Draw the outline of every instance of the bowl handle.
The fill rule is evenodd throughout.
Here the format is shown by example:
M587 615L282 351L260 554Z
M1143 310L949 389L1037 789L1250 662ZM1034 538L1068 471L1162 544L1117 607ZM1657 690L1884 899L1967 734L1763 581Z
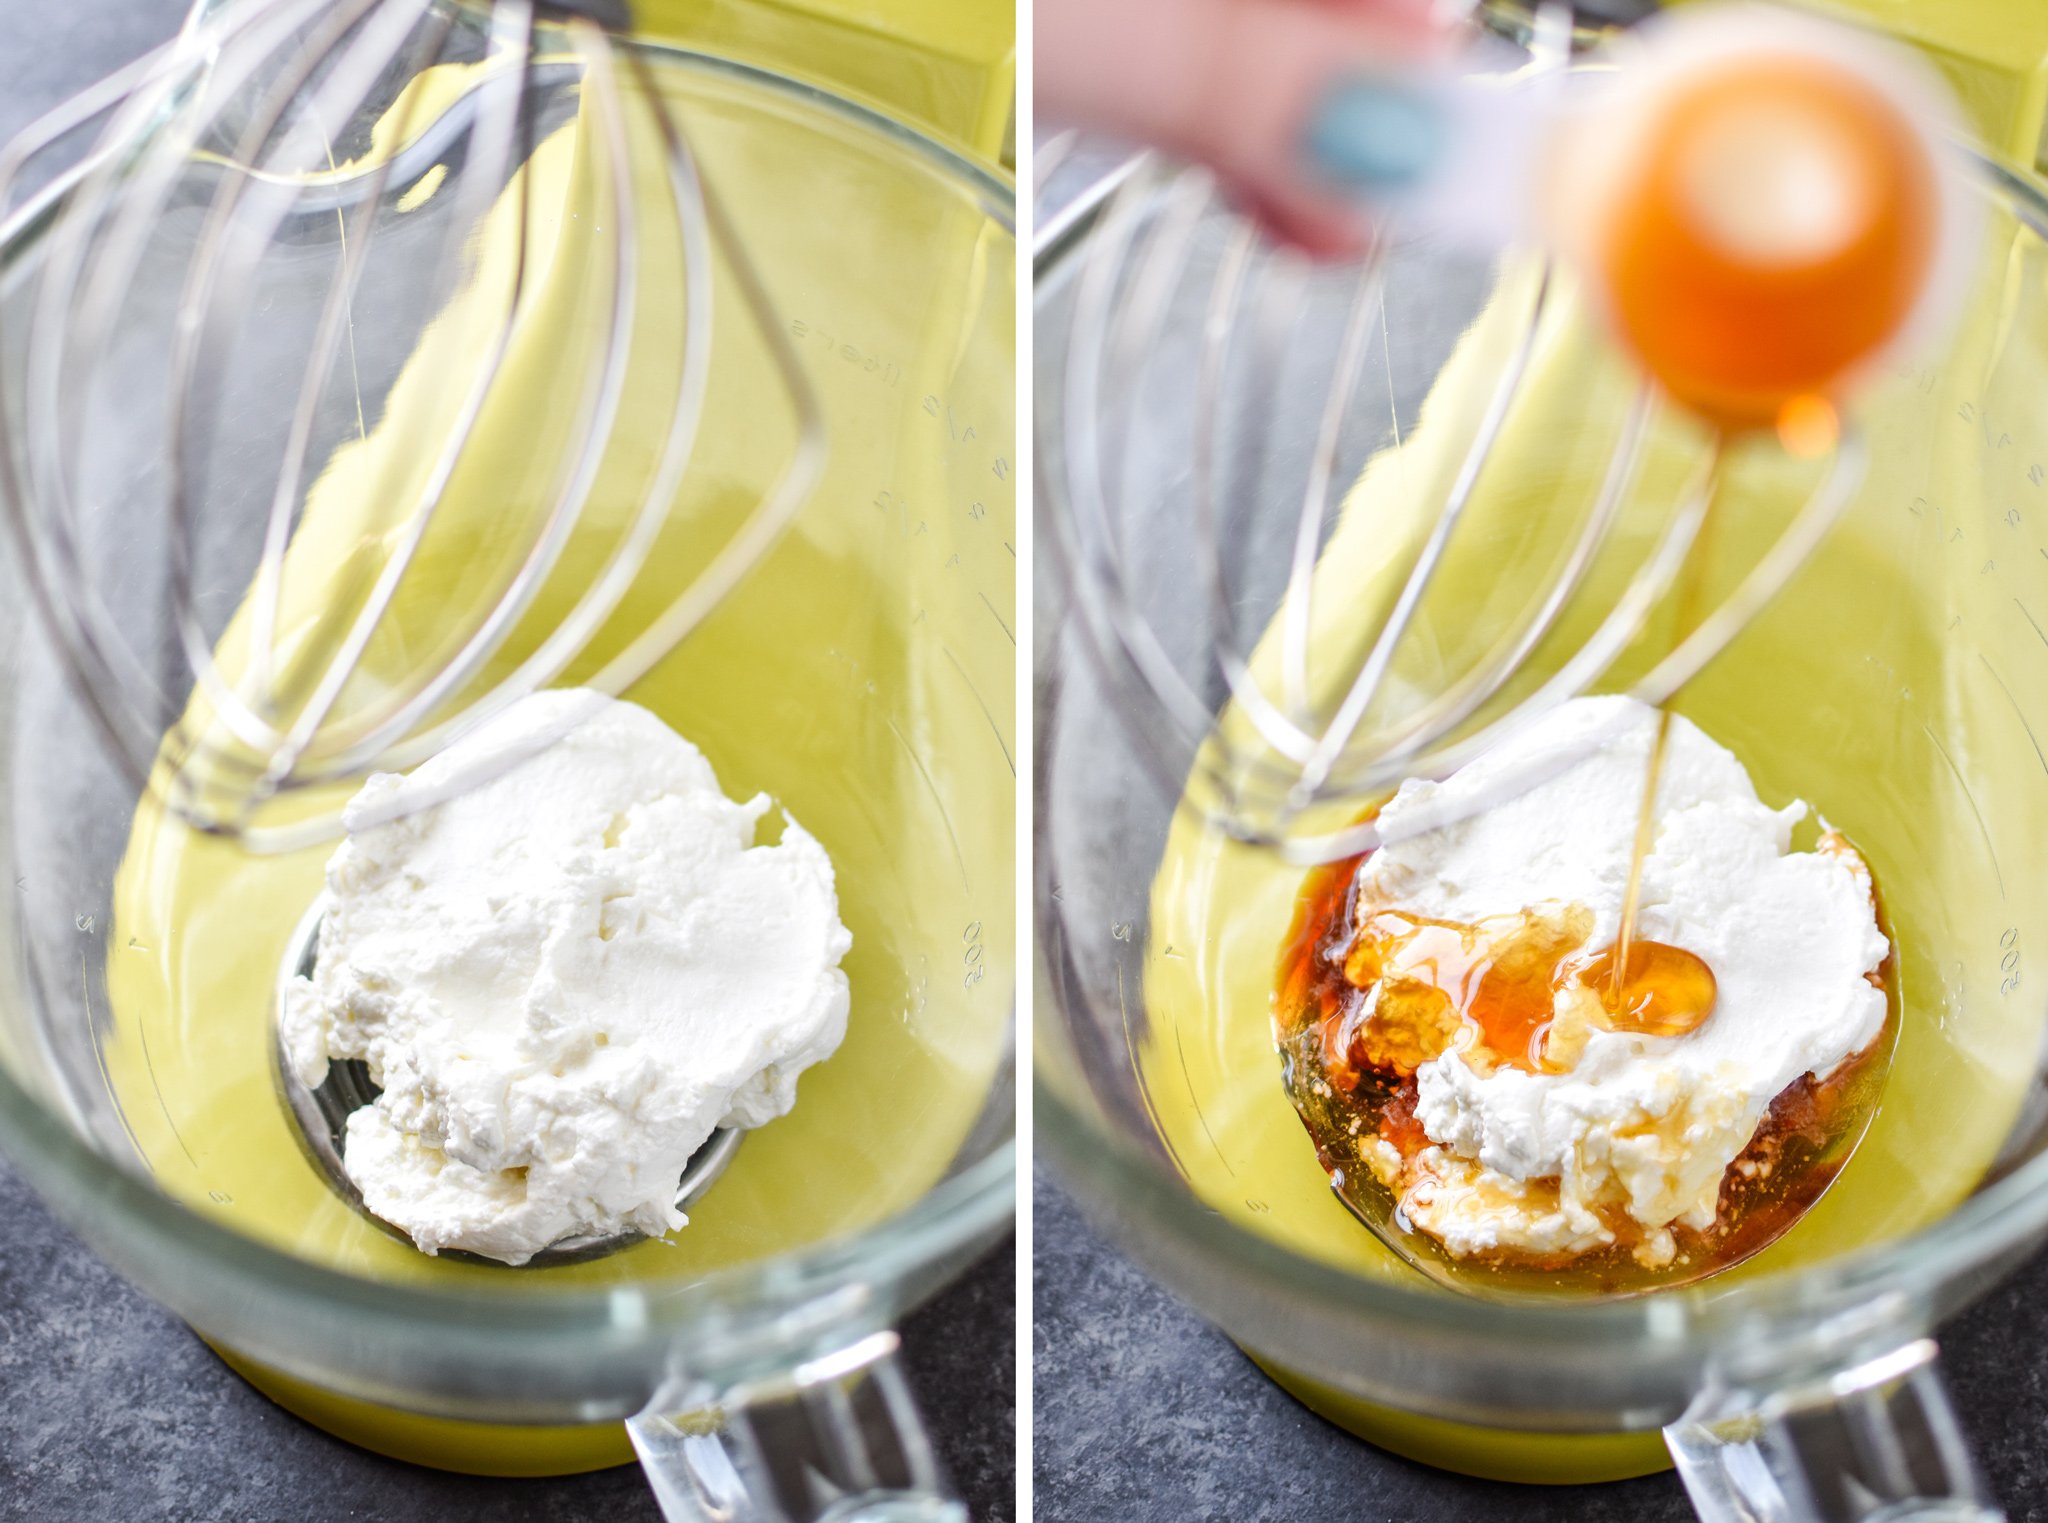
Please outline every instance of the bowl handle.
M899 1341L894 1331L880 1331L773 1377L717 1388L698 1377L673 1375L626 1427L668 1523L967 1523L967 1510L949 1495L943 1472L897 1357Z
M1838 1372L1760 1389L1741 1389L1716 1381L1664 1435L1701 1523L2004 1523L2004 1514L1986 1500L1968 1447L1935 1363L1937 1345L1924 1336Z

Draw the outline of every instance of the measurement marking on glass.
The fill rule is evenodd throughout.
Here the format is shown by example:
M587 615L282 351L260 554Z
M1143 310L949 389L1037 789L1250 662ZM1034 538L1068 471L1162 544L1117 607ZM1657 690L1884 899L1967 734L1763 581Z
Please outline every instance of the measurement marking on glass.
M958 673L984 715L998 743L1013 778L1017 770L1009 746L993 713L958 659L942 641L941 646L942 652Z
M1124 982L1124 971L1120 961L1117 970L1117 997L1129 1061L1141 1102L1153 1131L1167 1151L1177 1173L1186 1178L1188 1174L1168 1133L1162 1124L1142 1067L1137 1058Z
M891 513L895 516L898 528L905 537L911 536L910 506L905 498L886 487L877 490L872 506L885 513Z
M977 594L1003 631L1011 644L1015 646L1015 637L1010 625L1004 620L1001 614L985 594L977 589Z
M903 377L902 366L878 352L844 339L843 335L832 332L822 325L806 319L793 317L788 320L790 336L801 342L814 338L820 342L823 352L835 355L850 365L878 378L885 386L896 387Z
M1236 1179L1235 1170L1221 1149L1207 1121L1206 1116L1194 1086L1183 1043L1183 1031L1180 1023L1175 1022L1173 1027L1176 1051L1190 1103L1205 1136L1218 1159L1232 1178Z
M2042 764L2044 772L2048 772L2048 757L2010 688L1985 656L1980 651L1980 660L2006 697Z
M139 1161L147 1165L149 1160L138 1140L111 1079L102 1044L95 1026L90 989L90 976L85 953L80 951L81 994L89 1040L102 1081L103 1089L122 1129Z
M2006 891L1991 832L1975 797L1959 767L1933 730L1923 722L1921 727L1954 776L1970 806L1984 840L1986 851L1992 866L2002 900L2006 899Z
M885 717L885 722L910 758L932 799L953 851L964 889L971 889L971 881L961 846L950 820L950 815L932 777L917 752L892 719Z
M2044 645L2048 645L2048 631L2044 631L2040 623L2036 621L2021 599L2015 597L2014 602ZM2048 557L2048 549L2044 549L2042 553Z
M964 970L963 987L970 989L981 982L985 976L983 936L983 922L977 920L969 923L963 932L963 964Z
M148 1021L140 1020L137 1024L140 1040L140 1048L146 1071L156 1098L170 1132L189 1162L196 1171L198 1167L196 1159L184 1139L169 1109L155 1071L148 1036Z
M955 443L964 443L978 439L977 430L971 422L964 425L960 424L950 403L944 403L935 395L927 394L922 400L922 410L928 415L941 420L945 425L950 439Z

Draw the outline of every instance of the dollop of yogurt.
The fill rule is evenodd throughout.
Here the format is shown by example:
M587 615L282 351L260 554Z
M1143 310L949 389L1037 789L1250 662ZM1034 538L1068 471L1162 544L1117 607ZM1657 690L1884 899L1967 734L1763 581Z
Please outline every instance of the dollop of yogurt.
M686 1224L674 1201L682 1168L718 1127L758 1128L792 1109L801 1072L833 1054L845 1034L850 989L839 964L850 948L826 851L791 818L774 845L754 844L770 799L728 800L702 752L645 709L589 691L546 691L523 700L408 775L373 775L346 809L347 838L330 859L314 974L290 984L279 1018L284 1055L309 1088L323 1083L331 1060L362 1058L382 1094L349 1117L342 1160L370 1212L402 1229L428 1255L452 1247L518 1265L563 1237L635 1231L659 1236Z
M1461 1256L1503 1251L1573 1257L1615 1242L1614 1223L1635 1223L1636 1257L1654 1266L1672 1258L1674 1222L1703 1230L1714 1223L1724 1174L1749 1143L1772 1100L1803 1075L1823 1077L1871 1044L1885 1023L1888 999L1874 976L1888 953L1865 864L1847 847L1793 853L1790 835L1807 806L1766 807L1737 758L1682 716L1673 716L1654 807L1654 835L1642 869L1638 934L1703 958L1719 987L1712 1014L1683 1036L1592 1029L1564 1072L1534 1071L1477 1058L1469 1044L1455 1045L1416 1067L1416 1117L1430 1143L1410 1158L1375 1140L1366 1159L1397 1194L1405 1220ZM1589 954L1613 946L1619 933L1657 711L1623 696L1578 699L1561 706L1443 781L1407 781L1378 817L1383 844L1358 870L1359 921L1382 909L1465 925L1534 911L1590 915ZM1564 1024L1584 990L1559 991L1556 1016Z

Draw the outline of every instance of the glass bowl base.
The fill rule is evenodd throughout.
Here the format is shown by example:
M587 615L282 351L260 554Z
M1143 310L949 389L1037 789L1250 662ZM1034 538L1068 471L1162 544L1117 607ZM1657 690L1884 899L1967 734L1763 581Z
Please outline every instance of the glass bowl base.
M438 1469L481 1476L534 1478L578 1474L631 1463L636 1459L623 1422L540 1426L466 1421L404 1411L341 1395L252 1361L208 1338L208 1346L252 1387L289 1412L344 1441L394 1459Z
M1670 1469L1673 1463L1660 1431L1576 1434L1495 1428L1427 1417L1367 1401L1281 1367L1248 1350L1251 1361L1286 1392L1323 1419L1377 1447L1432 1467L1476 1477L1524 1484L1555 1485L1587 1484L1633 1478Z

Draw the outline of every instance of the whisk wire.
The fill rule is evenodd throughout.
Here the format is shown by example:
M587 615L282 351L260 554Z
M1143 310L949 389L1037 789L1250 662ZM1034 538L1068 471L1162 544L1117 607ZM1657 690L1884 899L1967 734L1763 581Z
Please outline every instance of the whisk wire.
M1218 213L1208 176L1150 161L1127 175L1102 203L1073 276L1063 371L1046 410L1048 479L1057 481L1047 543L1074 589L1077 621L1148 764L1218 827L1310 862L1371 848L1378 832L1355 813L1402 779L1460 767L1545 712L1602 682L1638 639L1692 557L1723 478L1722 451L1713 448L1670 498L1648 547L1608 559L1624 517L1639 502L1661 403L1645 381L1629 386L1593 489L1546 569L1497 634L1471 633L1472 650L1435 690L1406 694L1396 713L1367 727L1398 658L1419 636L1419 615L1512 425L1541 350L1563 331L1559 280L1547 259L1530 268L1520 294L1492 274L1500 309L1485 320L1502 357L1478 394L1477 416L1445 460L1449 485L1418 523L1422 541L1395 581L1388 610L1360 632L1363 653L1350 674L1309 666L1326 617L1315 604L1347 590L1324 582L1323 557L1339 460L1359 429L1367 366L1385 366L1394 448L1405 449L1385 299L1395 237L1384 228L1355 272L1332 357L1322 333L1308 331L1298 265L1266 251L1248 220ZM1861 436L1846 426L1824 476L1727 595L1630 690L1651 704L1667 703L1781 591L1856 497L1866 463ZM1305 355L1328 367L1284 542L1270 537L1281 580L1268 606L1257 582L1269 562L1232 552L1229 525L1262 514L1275 428L1238 414L1240 391L1265 408ZM1190 447L1183 485L1134 475L1134 450L1179 435L1146 397L1157 383L1185 389ZM1153 598L1173 596L1172 557L1189 557L1205 611L1199 650L1173 650L1145 611ZM1137 538L1130 498L1185 509L1189 543L1157 545L1158 524ZM1188 381L1167 373L1172 312L1197 313L1199 351ZM1593 596L1595 567L1612 565L1624 580L1601 583L1590 632L1550 655L1567 612ZM1270 626L1240 627L1258 607L1272 608ZM1319 707L1317 691L1334 674L1344 683ZM1527 671L1541 649L1543 674Z
M1861 429L1852 424L1844 427L1824 480L1733 590L1633 688L1633 695L1652 706L1667 703L1771 603L1812 555L1855 498L1868 466L1868 452Z
M245 814L270 797L297 759L312 728L320 724L350 674L440 504L445 486L500 364L517 307L516 287L511 309L466 396L457 429L441 450L416 510L405 519L396 551L384 564L368 601L328 658L316 644L300 655L299 668L319 672L314 688L288 728L280 730L268 715L279 707L276 691L261 688L250 702L222 674L188 592L178 603L187 656L211 703L209 718L219 716L243 743L267 757L251 789L239 801ZM268 535L255 580L259 625L265 637L274 639L286 537ZM185 513L173 542L188 547L196 528L196 508L191 499L192 468L188 457L186 468L173 471L172 502ZM368 224L355 241L355 248L366 256L390 164L381 158L372 169L362 215ZM222 264L203 235L193 266L195 277L216 280ZM196 345L174 358L174 375L197 372L203 351ZM232 179L215 205L219 228L233 227ZM243 229L255 257L276 227ZM174 441L189 437L177 410L186 390L174 388ZM202 310L218 312L212 289L193 293ZM283 500L282 513L288 517L298 497ZM399 127L401 138L410 112L402 105ZM351 257L345 252L341 264L344 284ZM272 522L279 516L280 498L273 498ZM308 375L314 388L325 378Z
M395 152L376 165L369 191L356 212L352 237L346 212L340 211L341 258L319 318L311 356L289 428L284 460L274 489L251 602L252 624L245 684L251 706L268 718L273 711L274 656L282 594L282 566L321 402L346 335L353 324L353 310L372 247L384 221L376 213L400 158ZM524 0L510 0L493 12L494 44L510 43L522 58L530 44L531 10ZM486 171L471 178L464 213L481 214L481 197L502 171L502 160L510 155L510 122L500 144L497 133L485 136ZM417 101L403 99L394 136L401 144L412 138ZM438 56L452 26L452 19L441 27L431 48L422 50L422 61ZM356 386L358 430L362 429L360 387ZM326 158L334 169L331 145Z
M1307 738L1296 723L1270 702L1262 686L1251 678L1248 665L1239 652L1237 609L1226 572L1217 495L1217 446L1222 436L1221 409L1236 312L1257 243L1250 226L1242 226L1231 234L1205 311L1203 352L1197 376L1196 439L1209 441L1209 447L1196 447L1191 508L1196 530L1196 549L1209 590L1210 617L1220 635L1215 646L1217 664L1229 694L1281 754L1298 762L1306 757ZM1247 474L1256 480L1261 460L1254 458ZM1252 450L1263 453L1263 437L1250 441Z
M703 208L703 192L693 156L679 134L669 137L671 190L684 255L686 312L683 367L663 454L631 525L573 609L464 722L478 722L541 684L610 616L640 570L665 518L664 507L679 490L694 444L708 380L710 357L710 270L712 255ZM539 581L535 578L530 589L503 602L504 620L480 630L464 653L440 670L391 717L388 729L401 735L424 719L500 645L513 617L528 605ZM382 733L359 741L310 775L318 778L358 770L389 742ZM412 737L394 755L399 759L432 754L452 734L451 726L443 724ZM656 82L641 72L641 87L652 92Z
M57 142L95 128L99 138L57 194L20 210L52 218L32 302L15 413L0 390L0 506L50 630L120 765L194 826L236 834L256 850L286 850L337 832L337 810L268 812L287 793L422 760L589 654L588 684L616 692L643 675L706 617L768 551L821 479L827 443L822 405L743 238L706 180L670 86L628 39L617 0L250 0L209 19L0 149L0 208L15 208L20 177ZM552 451L534 507L491 533L518 536L486 606L460 608L432 658L349 696L481 434L534 296L530 249L537 125L566 104L587 123L578 153L594 167L587 240L608 239L579 298L603 314L569 359L532 447ZM476 342L453 394L404 424L425 439L417 480L374 509L382 526L345 561L312 569L332 582L323 609L286 623L286 584L346 345L355 419L365 416L354 334L371 275L398 261L401 295ZM166 645L128 639L79 538L97 491L80 422L106 379L130 290L147 259L162 258L167 213L197 201L200 214L164 366ZM232 657L218 644L198 562L213 462L249 445L225 385L237 347L263 319L250 299L279 248L317 247L322 214L339 249L314 298L302 369L279 396L282 426ZM658 606L627 629L610 629L685 491L712 374L714 293L721 281L786 410L789 441L778 471L743 514L688 543ZM604 528L599 566L501 676L492 666L516 631L527 629L592 514ZM431 218L439 250L427 259L383 255L379 239L451 174L461 181ZM638 356L663 374L653 447L621 439ZM642 286L671 278L642 248L677 249L678 328L641 321ZM610 460L632 461L637 497L614 524L595 501ZM488 269L474 237L509 186L517 215ZM463 65L453 93L419 83L446 61ZM469 278L479 299L449 305Z
M1189 805L1231 835L1318 861L1364 849L1377 839L1371 822L1344 824L1398 781L1461 766L1554 706L1612 679L1692 560L1725 475L1720 441L1672 488L1656 485L1690 434L1661 435L1662 399L1639 377L1614 394L1614 353L1579 347L1577 300L1546 258L1530 269L1516 253L1486 269L1450 270L1450 289L1491 295L1446 362L1432 322L1406 338L1425 367L1453 367L1469 401L1433 403L1406 433L1385 291L1393 257L1434 258L1383 224L1354 271L1340 328L1323 321L1328 285L1310 292L1297 261L1266 248L1249 219L1219 209L1209 177L1142 155L1104 182L1047 248L1079 251L1056 290L1068 313L1062 368L1039 411L1051 554L1075 593L1069 605L1143 757ZM1862 435L1845 424L1824 474L1704 617L1629 690L1647 703L1666 704L1779 595L1858 496L1868 461ZM1399 506L1382 544L1347 502L1333 523L1332 487L1374 409L1360 400L1384 380L1392 451L1407 453L1423 429L1422 473L1446 472L1440 498ZM1606 453L1583 499L1522 512L1515 482L1493 492L1489 472L1507 470L1504 440L1534 446L1538 480L1569 487L1588 458L1528 383L1563 355L1590 361L1592 441ZM1527 596L1479 599L1477 614L1434 621L1433 587L1463 560L1468 517L1519 545L1557 525L1560 539L1503 569ZM1569 9L1542 6L1515 81L1557 74L1572 63ZM1313 432L1295 460L1291 412L1305 363L1314 387ZM1173 317L1189 314L1199 346L1189 376L1175 375ZM1378 597L1389 599L1347 631L1329 599ZM1345 586L1329 556L1340 538L1365 580ZM1267 511L1281 476L1293 479L1284 533ZM1174 571L1185 562L1200 590L1195 620ZM1402 477L1378 472L1375 480L1399 499ZM1621 531L1652 511L1651 535ZM1186 433L1186 475L1171 468Z
M659 114L657 123L671 149L670 164L690 162L690 187L711 241L726 255L733 283L780 374L793 414L795 441L786 465L732 536L718 548L693 580L627 647L601 669L594 682L612 692L633 684L695 629L769 550L816 487L826 464L827 439L821 401L786 331L777 320L767 285L745 254L728 210L681 150L683 141L672 114ZM700 369L695 390L688 398L693 418L707 380ZM656 86L643 58L633 59L646 90ZM685 462L678 457L668 463L678 474ZM703 312L706 332L709 328L708 294Z
M1653 395L1647 386L1639 389L1626 418L1595 501L1556 578L1549 584L1535 612L1462 678L1389 732L1381 743L1387 761L1406 759L1431 742L1431 738L1450 733L1507 683L1553 629L1558 618L1580 589L1615 525L1636 482L1653 407Z
M1510 361L1497 381L1476 437L1468 448L1445 503L1373 647L1318 740L1287 802L1290 813L1310 805L1366 714L1437 571L1452 536L1465 513L1526 376L1552 287L1552 273L1547 263L1538 278L1530 309Z
M239 89L284 35L302 28L320 12L316 0L236 17L208 50L205 77L195 84L190 50L173 45L152 56L152 69L115 109L54 227L30 315L20 445L29 472L25 490L10 497L27 535L42 548L28 563L48 576L58 595L40 600L64 605L56 629L75 632L68 650L80 664L95 712L126 741L137 731L156 734L172 711L170 694L117 634L118 624L86 570L73 527L85 518L72 484L88 443L77 435L92 378L106 362L125 289L137 275L148 241L196 144L173 105L203 97L207 88ZM162 131L150 138L149 128L161 120Z
M1116 522L1108 507L1099 419L1103 400L1101 350L1092 346L1089 361L1068 367L1066 411L1074 429L1073 447L1068 454L1068 490L1083 531L1075 547L1086 563L1086 573L1109 605L1106 626L1121 643L1126 657L1136 665L1147 687L1183 726L1207 728L1209 708L1184 680L1147 622L1137 617L1121 572L1125 559ZM1091 263L1084 271L1076 301L1076 332L1106 333L1115 292L1116 258ZM1113 199L1106 211L1102 235L1108 248L1121 252L1136 231L1150 186L1134 179L1130 191Z
M1312 722L1309 674L1314 572L1340 440L1352 409L1367 343L1384 299L1385 237L1376 237L1368 249L1346 320L1334 382L1327 394L1297 519L1287 586L1282 603L1282 677L1288 707L1304 724Z
M635 307L634 215L624 129L603 35L588 22L569 23L591 47L586 97L596 99L601 128L610 148L612 195L610 214L618 223L613 249L609 338L602 367L584 385L572 434L582 441L542 523L541 532L506 593L495 604L466 652L446 672L465 674L497 648L529 605L558 558L587 501L617 417L627 372ZM436 509L442 505L508 349L518 313L510 310L493 342L491 359L475 386L396 549L381 568L376 587L335 660L326 666L320 686L279 754L287 768L295 764L359 665L417 554ZM379 751L402 732L387 719L358 744Z
M35 120L12 139L0 143L0 235L12 236L22 224L46 212L50 189L17 199L17 190L30 166L97 120L145 98L151 86L162 77L165 59L177 48L176 40L162 45ZM63 542L36 532L26 513L0 513L15 552L24 565L40 571L27 578L39 612L60 643L84 651L90 646L84 613L78 605L51 596L53 559L65 553ZM28 501L15 450L7 447L8 419L0 410L0 497L17 504ZM117 706L97 697L88 702L93 720L118 747ZM90 175L111 151L102 137L82 161L82 174ZM116 674L105 672L97 692L111 697Z

